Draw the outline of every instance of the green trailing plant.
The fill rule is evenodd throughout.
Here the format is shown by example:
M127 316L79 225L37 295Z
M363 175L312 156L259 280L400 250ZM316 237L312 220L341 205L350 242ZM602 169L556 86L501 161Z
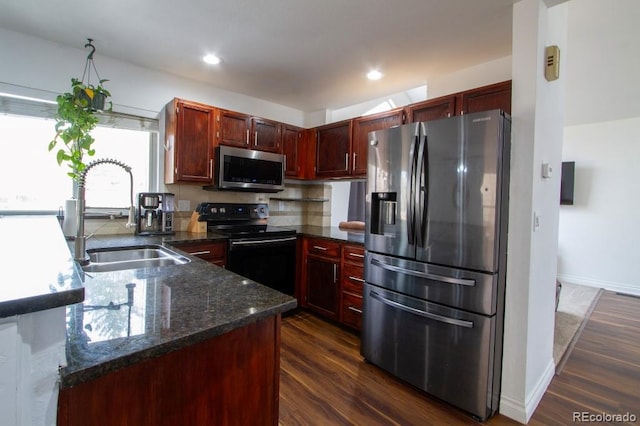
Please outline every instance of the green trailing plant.
M84 156L92 156L96 153L92 146L95 141L91 133L99 121L95 113L105 108L106 98L111 95L101 84L108 80L100 80L97 86L89 84L85 85L82 81L72 77L71 82L71 90L56 97L58 108L55 118L56 122L55 126L56 134L49 144L48 148L50 152L58 148L56 154L57 162L61 167L65 162L70 170L67 174L72 178L77 181L86 167ZM111 109L110 101L107 111Z

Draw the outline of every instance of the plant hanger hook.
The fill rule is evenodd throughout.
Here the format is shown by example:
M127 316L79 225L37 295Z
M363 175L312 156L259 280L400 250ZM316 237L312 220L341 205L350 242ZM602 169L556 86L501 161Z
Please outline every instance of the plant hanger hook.
M98 80L96 84L100 84L102 80L101 79L94 62L93 57L94 53L96 52L96 48L93 44L93 38L87 38L88 42L85 44L85 48L89 47L91 50L87 57L81 81L84 83L86 76L87 80L86 84L88 87L91 83L91 67L95 73Z
M96 50L95 46L92 44L93 40L92 38L88 38L88 44L87 42L84 46L85 48L89 47L92 49L90 53L88 54L87 59L88 60L93 60L93 56Z

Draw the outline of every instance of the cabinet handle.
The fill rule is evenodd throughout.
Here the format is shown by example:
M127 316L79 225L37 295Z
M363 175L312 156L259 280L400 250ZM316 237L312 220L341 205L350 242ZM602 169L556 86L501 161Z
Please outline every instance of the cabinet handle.
M355 170L356 168L356 163L357 153L354 152L353 155L353 165L352 170Z
M257 146L258 144L258 133L256 130L254 133L254 145Z
M210 254L212 252L209 250L202 250L204 251L190 252L189 253L189 254L194 256Z
M356 308L352 306L348 306L348 309L359 314L362 314L362 310Z
M326 248L321 246L314 245L313 248L319 250L325 251L329 249Z
M246 145L249 145L249 137L250 131L248 128L246 131Z
M333 280L334 284L337 283L337 264L333 264L333 271L334 275Z
M366 280L357 277L351 276L347 277L351 280L364 283L365 281Z
M362 254L354 253L350 253L347 255L360 258L364 258L364 255Z
M345 171L348 171L349 165L349 153L346 153L345 156Z
M213 159L210 159L210 165L209 178L212 179L213 179Z

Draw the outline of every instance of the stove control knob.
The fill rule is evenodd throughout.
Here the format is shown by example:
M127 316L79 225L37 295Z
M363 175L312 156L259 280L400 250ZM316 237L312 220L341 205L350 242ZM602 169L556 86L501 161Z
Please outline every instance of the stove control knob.
M226 213L226 209L223 207L222 206L219 210L221 214L225 214Z

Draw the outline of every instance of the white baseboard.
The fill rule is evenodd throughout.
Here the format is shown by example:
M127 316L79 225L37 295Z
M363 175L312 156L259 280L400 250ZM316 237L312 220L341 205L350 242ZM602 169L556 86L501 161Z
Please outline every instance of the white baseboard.
M545 370L532 390L529 395L525 396L525 401L520 401L503 394L501 396L499 413L523 424L527 424L545 393L555 374L555 365L552 357Z
M640 282L636 285L625 283L621 283L609 281L599 280L568 274L558 274L557 279L561 282L565 282L598 288L603 288L610 291L633 295L640 296Z

